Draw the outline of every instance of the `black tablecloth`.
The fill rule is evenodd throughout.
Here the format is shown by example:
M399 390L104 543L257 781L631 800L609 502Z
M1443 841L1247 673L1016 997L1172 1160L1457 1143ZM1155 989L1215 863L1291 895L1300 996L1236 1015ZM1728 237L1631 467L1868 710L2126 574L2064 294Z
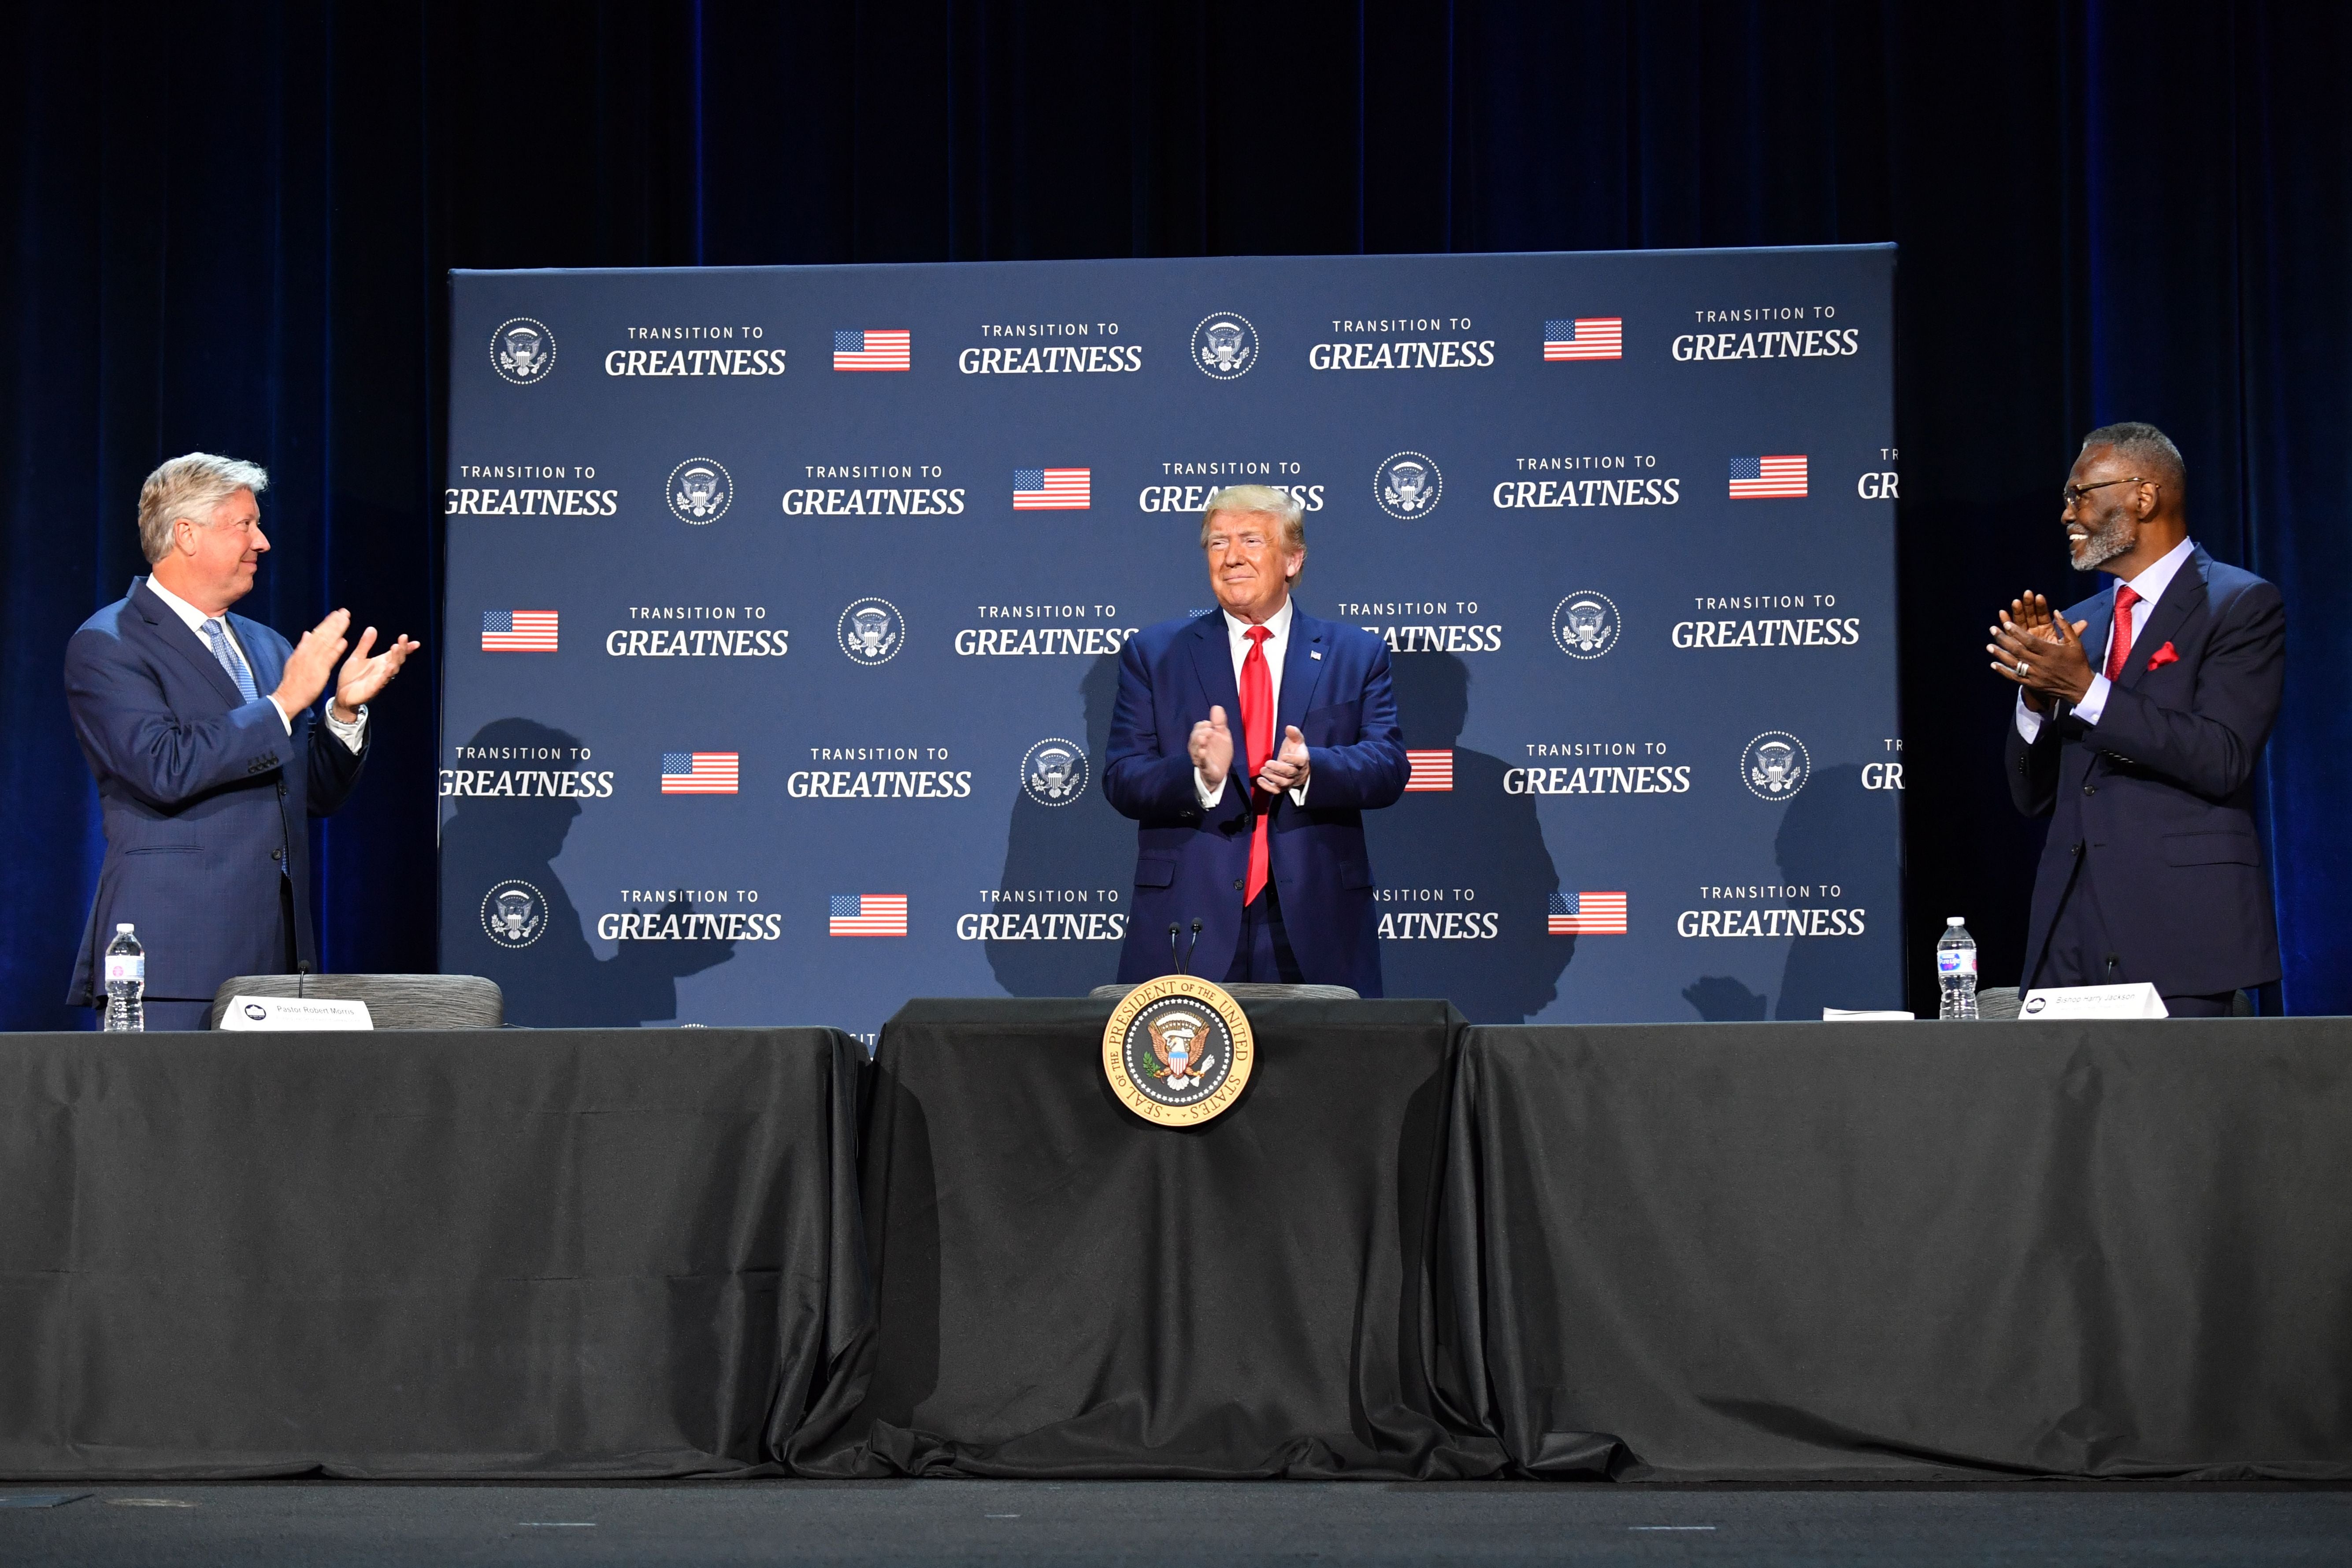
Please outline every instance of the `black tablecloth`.
M2352 1477L2352 1022L2335 1019L2091 1024L1678 1026L1470 1030L1454 1106L1446 1209L1451 1279L1487 1380L1478 1406L1517 1463L1539 1473L1746 1479L2037 1475Z
M856 1043L830 1029L306 1034L0 1035L0 1476L76 1477L681 1475L740 1471L770 1460L865 1319L853 1161Z
M1502 1461L1494 1441L1451 1431L1433 1389L1432 1292L1427 1268L1458 1015L1444 1003L1273 1003L1248 1007L1259 1052L1252 1083L1234 1108L1204 1128L1178 1131L1144 1123L1115 1102L1099 1067L1108 1002L912 1002L886 1026L876 1060L863 1171L877 1300L874 1335L793 1443L794 1468L819 1475L1454 1477L1495 1472Z

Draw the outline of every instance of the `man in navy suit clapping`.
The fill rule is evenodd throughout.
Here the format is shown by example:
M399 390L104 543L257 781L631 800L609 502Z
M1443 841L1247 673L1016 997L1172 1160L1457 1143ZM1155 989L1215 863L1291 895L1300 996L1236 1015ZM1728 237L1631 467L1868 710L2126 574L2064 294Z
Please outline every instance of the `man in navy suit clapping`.
M1124 646L1104 778L1112 806L1139 823L1136 890L1118 978L1136 983L1171 972L1182 958L1194 973L1228 981L1337 983L1370 997L1381 994L1376 921L1361 813L1400 800L1408 776L1385 643L1366 631L1307 616L1290 597L1306 559L1301 503L1270 486L1234 486L1209 498L1200 536L1219 611L1144 628ZM1171 959L1171 927L1183 942Z
M350 612L338 608L292 647L273 629L227 610L251 589L259 557L268 550L257 498L268 486L267 472L250 463L194 452L162 464L142 486L138 527L152 574L133 579L124 598L97 612L70 639L64 662L69 712L99 789L107 847L67 1001L103 1007L102 953L119 921L135 924L147 954L146 1019L151 1029L202 1028L217 984L233 975L316 970L308 889L307 817L333 812L357 782L368 747L367 704L420 645L403 637L372 655L376 631L369 626L345 662ZM310 710L332 681L333 695L321 724Z
M2236 994L2281 975L2274 915L2254 821L2252 776L2282 701L2285 622L2282 594L2269 582L2214 560L2189 538L2184 464L2177 447L2152 425L2118 423L2089 434L2065 486L2063 519L2074 568L2109 573L2111 587L2054 616L2041 594L2021 595L1992 629L1994 668L2020 689L2007 739L2008 781L2020 811L2053 816L2032 895L2024 984L2027 987L2152 982L2175 1016L2227 1015Z

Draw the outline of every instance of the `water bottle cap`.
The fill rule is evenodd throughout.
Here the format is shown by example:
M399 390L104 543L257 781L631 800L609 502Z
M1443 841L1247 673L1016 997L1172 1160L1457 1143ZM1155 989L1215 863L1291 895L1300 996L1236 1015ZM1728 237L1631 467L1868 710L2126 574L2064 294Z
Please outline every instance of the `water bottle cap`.
M135 928L131 922L121 922L116 927L118 933L129 933L133 931Z
M1947 921L1948 927L1957 927L1964 924L1963 917L1948 917Z

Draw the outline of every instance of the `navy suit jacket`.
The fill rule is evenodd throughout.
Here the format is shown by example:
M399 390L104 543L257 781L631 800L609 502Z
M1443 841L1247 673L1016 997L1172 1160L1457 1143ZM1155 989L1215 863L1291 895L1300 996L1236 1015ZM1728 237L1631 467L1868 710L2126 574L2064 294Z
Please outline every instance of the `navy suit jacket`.
M1376 915L1361 813L1401 799L1408 774L1385 643L1369 632L1306 616L1295 604L1274 731L1277 749L1286 726L1298 726L1309 750L1310 772L1306 807L1245 787L1238 690L1223 614L1153 625L1124 646L1103 781L1114 809L1139 822L1135 894L1118 978L1136 983L1172 972L1167 933L1171 922L1181 924L1192 972L1218 980L1229 971L1238 943L1255 811L1268 812L1270 872L1293 952L1307 982L1349 985L1367 997L1381 995ZM1215 808L1201 808L1188 749L1191 732L1214 704L1224 708L1235 735L1235 772ZM1203 921L1196 950L1189 931L1195 917Z
M2021 813L2053 816L2032 898L2025 985L2036 984L2054 921L2079 863L2093 867L2100 913L2127 977L2153 981L2163 994L2210 994L2263 984L2281 975L2274 913L2255 826L2252 775L2278 711L2283 689L2285 616L2279 589L2194 549L2137 632L2096 725L2086 726L2061 703L2029 746L2011 721L2006 725L2009 785ZM2095 668L2104 668L2116 595L2109 589L2064 611L2068 620L2088 622L2082 639Z
M69 640L64 668L70 716L99 790L107 847L67 1001L72 1005L103 1003L102 953L119 921L134 922L146 954L148 996L205 1001L231 975L284 971L278 883L290 876L299 961L317 968L309 901L307 816L334 811L359 780L367 746L355 754L308 711L293 715L290 736L266 695L247 703L210 648L139 577L124 597L89 617ZM226 617L245 651L259 692L276 689L292 647L259 622L232 614Z

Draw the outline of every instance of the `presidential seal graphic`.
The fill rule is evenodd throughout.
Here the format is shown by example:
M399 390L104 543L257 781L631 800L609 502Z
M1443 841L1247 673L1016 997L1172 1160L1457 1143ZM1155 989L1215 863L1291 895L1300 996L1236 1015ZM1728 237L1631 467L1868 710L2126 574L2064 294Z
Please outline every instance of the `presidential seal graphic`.
M1800 792L1811 776L1810 756L1800 740L1785 731L1766 731L1749 742L1742 753L1740 763L1741 778L1752 794L1769 802L1785 802Z
M540 321L528 318L515 318L500 324L492 335L489 349L494 369L501 378L514 384L531 384L545 380L557 357L554 335Z
M671 474L667 488L667 501L675 516L686 523L700 525L715 521L728 510L734 494L730 476L722 465L710 458L693 458L678 465Z
M881 598L864 598L853 602L844 610L837 625L837 637L843 650L856 664L878 665L889 661L904 644L904 626L897 606Z
M1232 1107L1248 1082L1254 1061L1254 1041L1248 1019L1234 998L1221 987L1199 976L1177 974L1148 982L1129 994L1112 1013L1103 1037L1103 1069L1119 1101L1141 1117L1164 1126L1187 1127L1202 1125Z
M1228 382L1248 373L1258 358L1258 338L1254 327L1245 318L1231 312L1209 315L1196 327L1192 344L1194 364L1211 378Z
M1570 595L1558 603L1552 619L1552 633L1559 647L1572 658L1597 659L1611 651L1618 640L1622 623L1612 599L1596 591L1583 590Z
M519 949L532 944L547 926L548 905L534 885L520 879L509 879L494 885L485 896L481 907L481 921L486 933L500 947Z
M1025 755L1022 770L1024 793L1037 805L1054 807L1066 805L1079 798L1087 785L1089 771L1086 752L1074 742L1051 737L1034 745Z
M1442 476L1435 463L1425 455L1415 451L1402 451L1390 457L1375 470L1374 488L1377 501L1388 514L1402 521L1414 521L1433 513L1442 498Z

